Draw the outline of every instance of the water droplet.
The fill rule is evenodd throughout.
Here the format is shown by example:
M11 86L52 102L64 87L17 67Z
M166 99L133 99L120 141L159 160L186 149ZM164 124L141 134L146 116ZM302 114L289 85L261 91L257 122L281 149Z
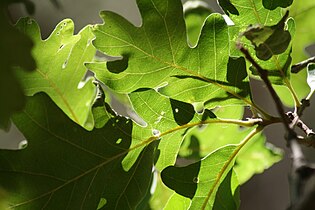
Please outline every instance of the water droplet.
M27 22L27 24L32 24L33 23L32 19L28 19Z
M152 135L156 137L159 137L161 133L160 132L159 130L155 129L152 130Z
M64 21L63 26L66 26L68 24L65 22Z
M178 113L179 111L179 109L177 108L175 108L175 112Z
M203 114L204 112L204 104L201 102L195 102L197 103L193 103L194 109L197 114Z
M193 180L194 183L199 183L199 178L198 177L194 177Z
M64 49L64 44L62 44L63 45L60 45L59 49L60 51L63 47Z
M19 142L18 147L18 149L22 149L26 148L28 144L27 140L21 140L23 141Z
M122 142L122 138L119 138L116 142L116 144L120 144Z
M60 35L60 32L57 32L56 35Z

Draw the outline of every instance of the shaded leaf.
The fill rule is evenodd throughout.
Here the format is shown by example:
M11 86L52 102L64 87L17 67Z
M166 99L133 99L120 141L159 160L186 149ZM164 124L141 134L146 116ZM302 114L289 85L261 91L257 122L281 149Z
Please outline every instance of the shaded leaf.
M218 0L219 5L220 5L226 14L230 14L229 13L236 15L239 15L239 12L237 8L232 4L230 0Z
M138 0L137 3L143 19L142 27L136 27L120 16L110 12L102 12L101 16L107 24L97 25L94 29L94 33L96 38L93 42L97 49L104 53L113 56L120 56L128 58L128 68L119 73L111 73L108 69L106 63L92 63L87 66L96 73L96 77L111 88L120 93L129 93L141 88L155 88L161 93L174 99L189 103L203 103L207 101L207 107L213 107L218 105L241 104L248 103L249 89L248 78L238 83L230 83L226 78L226 67L228 64L229 54L228 35L228 29L224 19L220 14L211 14L205 21L198 44L195 48L191 48L187 43L186 31L181 2L178 0L164 0L162 1ZM234 69L234 76L238 74L239 69Z
M19 77L27 95L31 96L39 92L46 92L58 106L75 122L87 129L92 131L94 124L91 109L96 93L96 88L92 82L93 79L90 78L83 82L84 77L87 71L83 64L85 62L91 61L95 53L95 48L90 44L94 37L90 30L90 26L85 27L78 35L73 35L74 25L72 21L68 19L64 20L58 24L48 39L42 41L38 25L36 22L28 18L22 18L17 24L17 28L32 38L35 44L33 51L33 55L37 63L37 67L35 72L30 74L19 73Z
M164 184L170 188L175 190L175 192L191 199L194 197L197 189L198 177L199 172L201 164L199 160L197 163L189 165L185 167L178 167L170 166L166 168L162 171L161 176L162 179Z
M236 174L232 168L221 184L216 195L215 201L214 203L213 210L238 210L240 205L240 198L239 185L238 178Z
M247 30L243 34L247 39L251 41L255 48L257 58L264 60L269 60L272 56L284 53L288 47L291 41L291 36L289 32L285 28L285 23L288 17L288 11L285 16L282 18L278 24L271 26L261 26L259 25L249 26Z
M216 200L216 196L220 185L224 181L226 176L228 176L228 172L232 169L234 162L235 156L239 150L239 146L233 145L229 145L215 151L200 161L184 167L176 167L172 166L163 170L161 175L163 182L169 187L177 192L181 192L181 194L185 196L189 195L189 196L193 195L192 201L189 209L213 209L214 203L221 201ZM172 186L168 185L168 178L167 174L177 175L174 177L170 177L173 179ZM199 168L198 175L192 174L190 173L192 166L195 170ZM227 203L235 201L232 195L233 199L224 201ZM223 188L230 187L230 183L226 183L228 184L222 186ZM184 176L184 174L191 174L192 176L187 175L187 177ZM163 171L167 171L166 173Z
M263 4L266 9L273 10L277 8L278 7L286 8L286 7L290 6L293 2L293 0L262 0Z
M9 125L9 119L11 115L15 112L20 110L24 108L25 102L24 93L19 81L16 77L15 67L18 66L25 70L30 71L35 69L36 65L34 60L31 54L31 50L33 46L32 40L17 30L10 24L3 11L1 9L0 14L0 25L1 29L0 38L0 44L1 48L0 53L0 60L1 64L0 71L0 96L1 100L0 107L0 128L7 128Z
M8 201L11 208L32 209L68 209L96 209L100 201L107 200L103 209L134 209L142 199L149 188L157 143L156 141L144 148L133 166L126 172L122 167L121 162L128 151L130 145L133 126L132 122L121 117L112 118L102 129L94 129L90 133L73 122L45 95L36 95L29 99L25 110L20 114L15 115L13 120L28 140L28 147L20 151L0 151L0 184L8 193Z
M265 143L265 137L262 135L258 135L252 139L252 141L247 144L242 150L238 156L236 161L236 165L234 168L236 172L238 179L240 185L241 185L248 181L254 174L258 174L262 173L273 165L281 160L283 156L283 152L278 148L269 143Z

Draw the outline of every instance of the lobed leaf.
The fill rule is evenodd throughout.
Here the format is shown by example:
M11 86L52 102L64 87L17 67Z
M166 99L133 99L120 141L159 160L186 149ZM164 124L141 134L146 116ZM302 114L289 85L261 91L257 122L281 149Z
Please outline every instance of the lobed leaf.
M93 60L95 50L91 43L94 37L89 26L82 29L78 35L73 35L74 25L72 21L68 19L61 21L56 27L48 39L42 41L39 28L36 22L28 18L22 18L17 24L17 28L22 31L32 39L35 44L33 51L33 55L37 64L36 72L27 74L20 71L18 75L25 90L26 95L31 96L39 92L46 92L52 99L72 120L88 130L93 130L94 124L91 108L95 98L96 92L96 88L92 81L91 77L85 81L82 81L87 71L83 63Z
M222 205L220 198L221 193L226 192L230 192L231 196L223 201L228 205L234 206L236 210L238 205L234 197L234 193L238 186L237 180L233 179L233 183L231 180L232 170L236 156L243 144L238 145L229 145L221 148L215 151L200 161L197 162L184 167L180 167L170 166L163 170L161 174L162 179L165 184L179 194L186 197L191 198L191 203L188 209L210 209L217 208ZM232 182L233 187L230 186Z
M235 79L227 80L227 68L229 60L228 28L223 17L218 14L211 14L204 23L197 47L191 48L187 43L186 31L181 2L177 0L152 1L148 0L138 0L137 2L143 20L141 27L136 27L118 15L111 12L102 12L101 16L105 23L94 27L94 33L96 37L93 43L98 50L112 56L122 56L120 62L125 64L117 65L120 61L116 61L116 68L112 68L112 62L91 63L87 66L95 73L97 78L114 90L120 93L129 93L141 88L155 88L162 94L177 100L189 103L207 103L207 107L214 107L218 105L240 104L249 103L249 88L247 76L240 81L237 75L245 70L235 68L230 72Z
M143 198L149 188L151 182L152 170L157 145L156 141L145 147L132 167L127 172L123 169L121 161L128 152L131 141L131 135L133 128L132 122L122 117L114 117L102 128L88 132L73 122L45 95L36 95L28 99L25 110L21 113L14 116L13 121L29 141L26 149L18 151L0 151L0 184L8 193L8 203L11 209L96 209L100 201L104 203L106 199L106 203L101 209L134 209Z

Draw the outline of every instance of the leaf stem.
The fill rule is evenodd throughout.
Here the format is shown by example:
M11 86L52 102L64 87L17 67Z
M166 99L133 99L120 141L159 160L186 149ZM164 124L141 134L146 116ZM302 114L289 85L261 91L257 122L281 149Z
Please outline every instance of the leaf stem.
M267 88L270 93L275 104L277 109L278 113L282 119L284 125L288 133L293 136L296 136L295 132L290 128L290 121L285 113L282 102L274 89L268 77L268 71L262 68L254 59L250 54L248 50L240 43L238 43L237 46L239 50L243 53L245 57L257 70L261 78L266 85Z

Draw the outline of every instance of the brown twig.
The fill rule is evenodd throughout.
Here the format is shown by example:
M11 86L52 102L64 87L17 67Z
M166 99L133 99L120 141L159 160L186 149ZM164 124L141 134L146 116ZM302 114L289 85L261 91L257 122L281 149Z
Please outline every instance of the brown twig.
M312 57L299 63L292 65L291 70L292 73L297 73L301 71L302 69L306 68L308 64L313 63L315 63L315 56L313 57Z

